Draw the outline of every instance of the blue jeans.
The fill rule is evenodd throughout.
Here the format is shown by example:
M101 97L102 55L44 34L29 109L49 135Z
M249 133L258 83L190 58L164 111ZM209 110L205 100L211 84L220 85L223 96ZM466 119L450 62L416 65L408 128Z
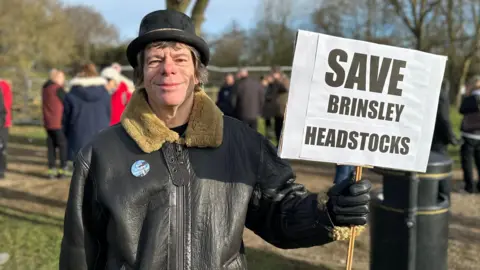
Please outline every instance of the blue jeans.
M343 181L348 179L355 168L355 166L341 165L336 165L336 174L334 180L334 184L337 184Z

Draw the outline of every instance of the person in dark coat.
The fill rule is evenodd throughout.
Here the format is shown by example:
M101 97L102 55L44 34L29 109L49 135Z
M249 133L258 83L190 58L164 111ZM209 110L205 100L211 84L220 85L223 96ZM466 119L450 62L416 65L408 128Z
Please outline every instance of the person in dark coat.
M185 14L172 10L159 10L146 15L142 20L138 37L127 46L127 57L136 74L135 81L140 88L134 92L120 123L97 134L77 155L65 215L59 270L116 269L159 269L166 270L189 269L208 270L227 269L246 270L247 266L242 238L245 226L276 247L287 249L324 245L337 240L350 238L350 226L366 225L369 208L371 182L365 179L358 182L345 181L320 194L312 193L295 181L295 175L290 165L279 157L275 148L265 137L236 119L224 115L202 88L208 75L209 49L207 43L195 33L193 21Z
M273 137L275 137L274 120L278 110L278 105L277 101L278 95L278 88L271 86L273 81L273 77L270 73L264 77L262 81L262 85L264 86L265 92L264 102L262 110L262 116L265 121L265 132L266 137L270 139Z
M447 154L447 148L449 144L456 145L458 144L458 140L453 130L450 119L450 112L449 83L445 79L442 83L442 87L440 93L438 104L437 114L436 119L434 131L432 140L431 151L437 152L443 154Z
M220 89L218 93L216 104L223 113L228 116L233 116L234 114L234 107L232 103L232 95L233 86L235 82L234 78L232 74L226 74L224 83Z
M444 155L448 155L447 150L449 144L456 145L458 144L458 141L451 125L450 116L450 111L449 84L447 80L443 80L438 103L437 113L431 147L431 151L439 153ZM446 179L439 182L439 193L444 194L450 199L451 185L451 180Z
M280 141L281 133L283 126L285 109L286 109L288 95L289 81L285 74L284 75L278 67L274 67L272 70L272 81L269 86L269 91L272 95L274 105L275 106L271 107L275 109L274 114L274 129L276 138L278 144Z
M465 184L464 188L467 193L474 193L473 164L476 165L478 176L480 178L480 97L480 76L477 75L471 78L468 83L466 90L466 93L463 99L459 110L463 117L461 127L462 143L460 152L461 156L461 161L464 177ZM478 180L476 187L480 192L480 180Z
M111 109L110 106L110 96L106 88L108 82L104 77L99 77L96 68L93 64L88 64L83 66L82 72L70 82L71 89L64 98L63 124L64 132L67 138L68 152L69 160L73 160L80 149L84 146L100 131L109 126Z
M250 77L246 69L241 69L238 73L238 78L233 87L232 96L232 101L235 110L234 114L236 118L242 121L253 129L257 131L257 121L261 114L263 106L264 100L265 90L260 81Z
M66 94L64 88L63 89L65 78L64 73L58 70L54 70L51 74L51 78L43 85L42 92L42 104L43 122L47 135L48 176L51 179L56 178L61 178L67 176L71 176L67 167L67 152L67 141L62 127L63 107L63 102ZM58 172L57 169L57 150L58 148L60 162Z

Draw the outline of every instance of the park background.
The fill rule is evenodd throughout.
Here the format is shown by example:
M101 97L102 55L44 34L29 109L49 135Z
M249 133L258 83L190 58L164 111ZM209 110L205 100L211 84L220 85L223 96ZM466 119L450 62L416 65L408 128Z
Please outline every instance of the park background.
M234 72L240 67L248 67L252 76L258 77L266 73L272 65L282 66L288 75L293 58L295 33L299 28L337 36L419 50L449 56L444 79L450 84L451 122L458 136L461 119L458 109L464 83L468 76L480 73L480 1L470 0L358 0L354 1L344 0L250 0L246 1L198 0L163 0L135 2L119 1L0 0L0 77L12 81L14 98L13 111L14 126L10 129L8 178L0 183L0 252L10 252L11 260L0 268L5 270L26 269L57 269L64 210L70 181L45 180L46 164L45 133L41 125L41 88L51 67L66 70L68 76L72 77L76 68L86 61L92 61L100 67L116 62L128 67L125 55L126 46L136 33L140 18L150 11L167 7L177 9L192 15L199 33L206 39L211 47L210 81L205 89L214 100L226 72ZM477 269L480 262L480 195L462 194L462 174L459 163L459 146L450 146L449 153L454 162L454 187L449 228L449 269ZM344 269L348 242L341 242L307 249L281 250L273 247L246 230L244 237L250 269ZM299 181L313 191L325 190L331 185L334 171L333 164L328 164L294 161L293 165ZM370 244L368 231L357 240L353 269L368 269ZM377 188L381 187L381 177L371 172L366 172ZM264 133L264 122L260 119L259 132ZM130 77L130 71L126 67L125 74Z

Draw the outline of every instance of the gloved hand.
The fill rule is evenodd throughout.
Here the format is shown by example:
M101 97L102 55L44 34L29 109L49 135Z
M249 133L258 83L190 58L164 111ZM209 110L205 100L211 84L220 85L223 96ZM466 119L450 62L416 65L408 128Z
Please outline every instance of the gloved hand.
M354 181L355 177L355 173L353 172L350 179L341 182L333 186L327 193L328 198L327 205L328 212L333 223L336 226L365 225L367 222L367 216L369 212L369 206L370 196L369 192L372 186L370 181L366 179L363 179L357 182Z

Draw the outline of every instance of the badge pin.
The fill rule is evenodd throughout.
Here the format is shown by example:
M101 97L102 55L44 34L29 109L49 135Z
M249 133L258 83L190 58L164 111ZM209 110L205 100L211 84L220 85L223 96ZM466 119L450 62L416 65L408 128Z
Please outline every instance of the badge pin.
M150 170L150 166L149 163L144 160L138 160L132 165L131 169L131 173L136 177L142 177L146 175L149 171Z

